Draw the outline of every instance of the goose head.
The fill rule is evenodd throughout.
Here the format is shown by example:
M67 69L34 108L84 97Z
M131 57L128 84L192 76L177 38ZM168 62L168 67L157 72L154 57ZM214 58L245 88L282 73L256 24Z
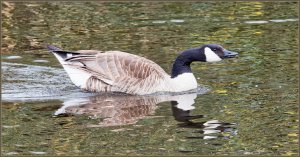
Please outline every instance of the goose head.
M236 52L230 51L217 44L207 44L200 47L189 49L182 52L176 59L173 64L172 72L172 76L170 77L174 78L179 75L185 73L192 73L190 66L191 63L196 61L205 62L217 62L227 58L232 58L237 56L239 54Z
M211 62L217 62L222 60L223 59L236 57L239 54L236 52L230 51L226 49L219 45L215 44L207 44L200 47L189 49L185 51L180 55L179 59L182 59L189 63L194 62L192 61Z

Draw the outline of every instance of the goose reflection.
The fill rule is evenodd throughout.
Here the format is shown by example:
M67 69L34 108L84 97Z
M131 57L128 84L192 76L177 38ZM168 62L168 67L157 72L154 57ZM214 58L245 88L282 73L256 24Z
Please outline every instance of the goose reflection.
M199 133L199 136L188 136L185 138L190 139L211 139L222 138L227 139L237 134L237 130L235 128L236 124L232 123L222 122L218 120L209 120L207 121L203 120L200 122L194 122L194 120L201 120L201 119L206 117L206 115L191 115L191 110L185 109L179 107L180 105L179 103L175 101L171 101L173 115L176 121L178 121L178 127L185 128L190 128L197 129L197 130L193 132Z
M87 115L94 118L104 119L97 125L88 125L91 127L120 126L121 125L135 124L139 119L141 119L149 117L152 118L158 106L157 104L164 102L176 101L178 103L177 107L183 110L190 110L196 108L192 105L196 102L194 100L199 93L187 93L189 94L173 95L159 95L145 96L141 96L114 94L103 94L89 97L81 98L74 99L65 101L62 107L57 110L54 114L55 116L67 114L76 115Z
M199 136L190 137L192 136L185 137L189 139L195 138L212 139L220 137L228 138L237 133L234 129L235 124L231 123L221 122L217 120L209 120L207 121L203 120L206 116L204 115L192 115L191 111L195 109L194 103L199 93L191 93L172 95L156 95L140 96L116 94L104 94L87 97L78 98L65 101L62 107L57 110L54 114L55 116L64 115L85 115L102 120L97 125L88 125L88 127L100 127L117 126L133 124L137 123L141 119L154 117L155 110L159 107L158 103L167 102L171 102L172 112L175 120L178 121L178 127L185 128L193 128L195 132L199 133ZM224 136L224 132L229 135ZM202 120L202 122L198 121Z

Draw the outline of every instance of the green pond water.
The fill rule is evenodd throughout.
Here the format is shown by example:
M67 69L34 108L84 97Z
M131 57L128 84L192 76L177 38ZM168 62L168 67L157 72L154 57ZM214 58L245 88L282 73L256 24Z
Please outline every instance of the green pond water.
M1 155L207 155L298 155L299 139L298 112L299 108L298 73L298 2L118 2L2 2L2 28L1 67L2 71L1 140ZM102 50L119 50L142 56L154 61L169 73L172 63L178 54L187 49L209 43L217 43L230 50L239 52L239 57L215 63L192 63L192 69L200 86L199 92L181 95L153 96L100 95L83 92L74 86L56 59L45 48L45 44L52 44L67 50L91 49Z

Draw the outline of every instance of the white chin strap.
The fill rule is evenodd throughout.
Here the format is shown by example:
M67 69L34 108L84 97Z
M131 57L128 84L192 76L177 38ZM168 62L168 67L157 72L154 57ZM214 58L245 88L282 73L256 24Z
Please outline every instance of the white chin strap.
M206 61L209 62L217 62L222 60L219 56L208 47L205 47L204 52L204 53L206 57Z

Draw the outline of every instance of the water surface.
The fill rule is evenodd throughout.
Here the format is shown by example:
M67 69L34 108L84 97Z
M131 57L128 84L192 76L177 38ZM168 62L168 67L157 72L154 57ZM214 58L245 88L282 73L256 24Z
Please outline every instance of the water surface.
M298 6L297 2L135 2L18 2L14 3L2 2L2 21L2 99L1 112L2 110L1 155L298 155L298 122L299 99L298 92ZM178 54L185 49L211 43L217 43L232 51L239 52L239 57L215 63L192 63L192 69L197 80L205 92L178 95L148 96L100 95L81 91L73 85L56 59L44 47L47 43L59 46L67 50L91 49L106 50L119 50L139 55L154 61L170 73L172 63Z

